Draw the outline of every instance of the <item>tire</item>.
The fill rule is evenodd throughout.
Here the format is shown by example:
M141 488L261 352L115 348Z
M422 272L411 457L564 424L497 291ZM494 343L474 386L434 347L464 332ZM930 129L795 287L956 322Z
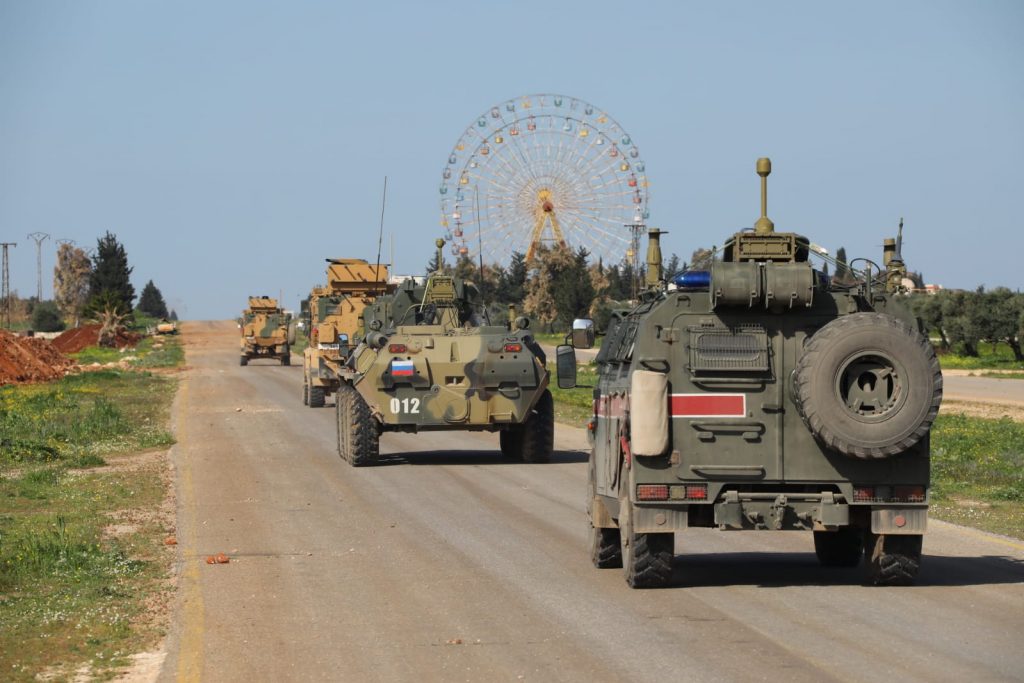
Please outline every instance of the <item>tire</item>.
M523 424L520 451L523 461L531 463L546 463L550 461L553 450L554 416L553 399L550 390L545 390L535 407L533 412Z
M923 536L919 535L889 535L868 533L866 537L865 552L867 579L872 585L897 585L904 586L912 584L918 573L920 567Z
M281 357L281 365L284 366L289 366L290 364L290 355L286 355Z
M670 586L672 579L672 562L674 554L674 533L634 533L631 520L631 502L625 499L620 502L619 528L621 544L621 559L627 584L633 588L660 588Z
M356 468L374 463L379 457L379 439L380 431L365 401L357 391L350 389L337 391L338 441L339 455Z
M343 428L347 423L347 413L348 409L345 404L351 389L347 385L343 383L336 392L335 397L336 421L336 441L337 453L342 460L348 461L349 458L345 441L348 433L343 433Z
M863 535L860 529L852 527L842 527L835 531L813 531L815 552L821 565L828 567L856 567L860 562L863 551Z
M248 362L248 358L245 356L241 356L240 359L240 366L247 366Z
M943 381L937 358L929 340L892 316L874 313L858 313L834 319L809 337L794 371L794 394L800 415L812 433L824 446L854 458L873 459L895 456L913 447L930 431L941 402Z
M592 451L588 467L588 490L587 511L590 522L590 554L593 565L597 568L621 568L623 565L620 530L616 528L602 528L593 526L592 505L596 495L596 485L594 456Z
M499 439L501 451L504 456L513 459L522 459L522 426L518 425L514 425L499 432Z
M311 408L317 408L325 406L325 388L321 386L311 385L310 384L308 392L309 393L308 404Z
M304 380L302 394L303 405L309 405L309 387L308 383Z

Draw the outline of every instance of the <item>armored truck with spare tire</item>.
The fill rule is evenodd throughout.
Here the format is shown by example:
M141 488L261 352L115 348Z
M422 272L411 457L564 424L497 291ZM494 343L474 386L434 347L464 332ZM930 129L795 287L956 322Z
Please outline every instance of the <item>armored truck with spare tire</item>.
M609 330L596 359L600 379L595 390L587 493L592 560L595 567L622 567L630 587L657 587L672 584L675 534L695 526L724 530L809 530L820 564L831 567L865 566L868 583L907 584L918 574L929 499L929 434L940 405L943 382L936 356L906 305L901 291L904 269L899 238L885 240L882 265L856 258L842 279L829 279L810 259L829 261L826 252L801 235L776 231L767 216L768 159L756 162L762 185L762 215L753 228L729 237L708 270L683 272L669 289L661 279L659 232L652 230L648 254L648 288L638 306ZM558 383L566 387L574 385L575 349L589 344L585 320L573 334L573 343L557 349ZM680 579L685 582L685 562L679 562Z
M438 271L429 275L424 285L408 279L390 295L379 297L362 311L366 334L349 357L336 398L338 454L355 467L375 463L379 458L379 439L382 432L459 431L498 432L501 453L509 458L532 462L548 462L553 450L554 414L545 354L529 330L529 319L512 315L507 323L490 323L478 290L472 282ZM437 240L438 263L442 263L443 240Z

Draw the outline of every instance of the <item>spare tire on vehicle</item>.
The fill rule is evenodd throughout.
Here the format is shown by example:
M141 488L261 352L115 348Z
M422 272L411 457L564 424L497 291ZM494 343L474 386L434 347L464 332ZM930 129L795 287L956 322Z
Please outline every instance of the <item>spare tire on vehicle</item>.
M891 457L904 452L920 441L929 431L939 409L943 381L938 361L930 342L922 335L894 317L877 313L856 313L830 321L809 338L794 371L795 398L802 418L816 438L826 446L851 457L866 459Z

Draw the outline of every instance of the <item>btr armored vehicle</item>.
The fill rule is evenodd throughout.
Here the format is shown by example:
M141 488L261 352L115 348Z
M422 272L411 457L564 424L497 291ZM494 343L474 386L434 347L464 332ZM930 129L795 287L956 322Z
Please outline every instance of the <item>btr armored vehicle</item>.
M776 232L765 212L769 159L759 159L756 168L762 180L762 215L753 228L730 236L708 271L682 273L671 291L661 280L659 233L652 229L648 255L648 288L639 305L610 329L597 357L599 383L594 395L588 501L592 560L596 567L622 567L630 587L663 587L673 580L674 534L693 526L724 530L803 530L812 532L817 558L826 566L856 567L864 559L869 583L906 585L918 573L929 498L929 433L940 404L943 382L936 356L900 293L904 269L898 240L885 240L882 267L862 258L851 262L853 276L834 281L812 266L809 256L827 253L796 233ZM559 385L574 385L575 350L565 345L557 350ZM573 347L587 347L593 337L587 321L579 321L573 333Z
M264 296L259 297L249 296L249 308L243 311L239 323L241 331L241 349L240 364L245 367L251 359L259 358L278 359L281 365L290 365L290 346L294 341L295 330L290 315L282 310L275 299Z
M377 296L393 291L394 287L388 284L388 272L386 266L372 265L361 259L328 259L327 274L327 286L314 288L309 299L308 310L304 312L306 332L309 336L309 344L304 353L303 364L304 370L303 403L311 407L323 407L326 397L335 393L341 382L340 376L348 357L362 333L362 312Z
M355 466L373 463L379 456L379 434L388 431L462 430L499 432L501 452L508 457L536 463L549 460L553 445L553 406L545 355L530 333L527 318L510 316L508 324L489 324L475 284L439 271L430 275L423 286L407 279L393 294L378 298L362 312L367 333L348 359L348 371L336 396L338 455ZM444 240L437 240L439 264Z

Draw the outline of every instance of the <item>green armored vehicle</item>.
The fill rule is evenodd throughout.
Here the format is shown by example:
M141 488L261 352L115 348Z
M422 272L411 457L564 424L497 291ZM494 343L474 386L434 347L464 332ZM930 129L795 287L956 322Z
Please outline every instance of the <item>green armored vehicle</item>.
M766 184L771 162L762 158L756 165L762 180L762 215L753 228L730 237L709 271L683 273L672 291L662 282L658 231L652 229L648 257L648 289L639 305L610 329L598 355L599 385L596 389L588 493L592 560L596 567L622 567L632 587L666 586L673 578L674 534L692 526L727 530L809 530L822 565L852 567L865 562L868 581L875 584L909 584L918 571L929 498L929 433L941 400L942 378L935 354L899 295L904 267L897 240L886 240L882 267L858 258L865 267L843 282L831 281L808 260L811 253L826 254L800 234L776 232L766 213ZM562 387L575 384L575 350L565 345L557 351L558 382ZM594 337L587 320L573 332L573 347L587 347Z
M521 317L500 325L489 325L476 286L472 283L436 271L421 286L408 279L392 294L378 298L363 310L365 337L351 354L336 397L338 454L354 466L371 464L379 458L379 435L387 431L415 432L433 430L498 431L503 455L529 462L549 461L553 446L553 402L549 389L545 355L529 331L529 320ZM444 240L437 240L439 264Z

